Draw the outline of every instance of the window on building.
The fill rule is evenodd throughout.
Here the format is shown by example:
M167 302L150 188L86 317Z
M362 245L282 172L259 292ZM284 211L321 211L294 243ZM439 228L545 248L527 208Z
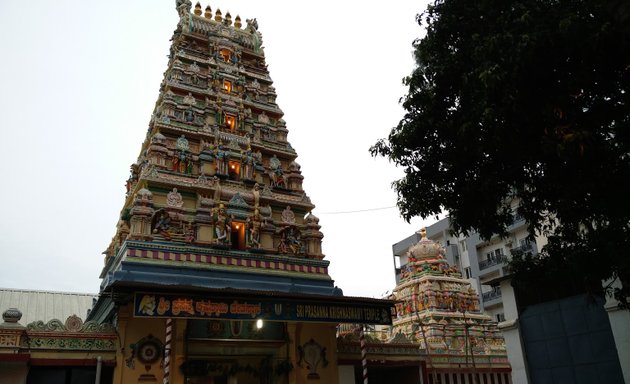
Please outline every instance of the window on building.
M223 88L227 93L231 93L232 89L232 82L228 80L224 80L223 83Z
M228 173L229 179L237 181L240 180L240 163L236 161L229 161L228 166Z
M466 252L467 250L466 241L464 240L462 240L458 243L460 243L460 247L462 251L462 252Z
M472 277L471 267L467 267L465 268L464 269L465 275L467 279L473 278Z
M225 117L225 123L230 129L231 130L235 130L236 124L236 117L232 115L226 114Z
M245 225L243 222L233 221L231 224L231 245L232 249L244 250L246 249L245 244Z
M501 322L505 321L505 317L504 313L498 313L497 315L496 313L496 318L497 322Z

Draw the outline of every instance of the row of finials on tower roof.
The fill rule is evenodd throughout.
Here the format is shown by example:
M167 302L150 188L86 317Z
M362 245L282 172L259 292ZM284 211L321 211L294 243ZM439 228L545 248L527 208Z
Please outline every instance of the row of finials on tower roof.
M197 16L202 16L208 19L213 19L212 10L210 6L206 6L205 10L203 12L201 4L197 2L194 8L193 13ZM214 21L228 25L232 25L232 17L229 11L223 17L221 10L217 9L214 15ZM189 10L191 6L191 2L188 0L176 0L176 8L181 11L184 10ZM248 28L258 29L256 19L251 20L247 20L247 24ZM241 29L242 25L241 19L239 15L237 15L234 21L234 27Z

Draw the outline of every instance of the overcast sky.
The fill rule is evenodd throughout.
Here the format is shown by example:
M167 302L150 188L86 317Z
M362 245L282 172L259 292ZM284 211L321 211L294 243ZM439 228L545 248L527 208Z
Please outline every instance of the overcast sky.
M171 35L178 21L174 0L152 1L0 1L1 92L0 97L2 148L0 155L2 218L0 225L0 287L98 293L104 252L115 232L115 226L123 204L130 163L136 162L167 64ZM367 149L381 137L386 137L404 114L398 100L407 92L400 80L413 71L412 42L423 34L414 17L425 9L425 1L362 1L272 2L226 0L202 4L243 19L257 17L269 70L289 132L288 140L297 151L306 193L310 196L324 233L323 250L331 264L328 272L348 296L380 297L395 286L391 245L436 220L404 222L395 208L343 214L334 213L395 206L396 198L390 184L403 173L383 158L373 159Z

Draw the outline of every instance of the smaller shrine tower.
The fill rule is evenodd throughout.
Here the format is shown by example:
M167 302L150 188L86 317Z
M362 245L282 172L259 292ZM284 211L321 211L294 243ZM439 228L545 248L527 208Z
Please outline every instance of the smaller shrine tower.
M450 266L444 255L444 248L438 243L427 239L424 228L419 233L422 239L408 250L406 263L402 268L400 281L394 291L393 297L397 302L397 317L393 320L392 341L404 340L420 344L420 348L426 353L429 383L443 382L476 383L511 383L510 374L511 368L508 362L505 341L491 317L480 312L479 297L468 281L464 279L456 266Z

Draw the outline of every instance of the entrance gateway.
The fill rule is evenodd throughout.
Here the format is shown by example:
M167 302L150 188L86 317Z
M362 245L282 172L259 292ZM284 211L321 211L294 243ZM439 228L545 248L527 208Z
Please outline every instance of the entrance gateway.
M175 326L184 328L183 332L174 332L175 337L183 340L180 347L184 352L174 364L188 383L280 383L287 382L293 371L303 370L306 380L318 379L337 366L335 333L337 323L341 322L391 324L390 304L381 300L365 300L359 301L341 296L335 298L320 296L269 294L265 292L224 292L188 293L179 294L138 292L134 293L133 322L144 322L151 321L166 325L166 319L174 319ZM161 350L165 350L160 338L150 335L134 347L141 363L150 364L152 360L146 358L147 350L150 357L157 362ZM292 340L302 340L301 344Z

